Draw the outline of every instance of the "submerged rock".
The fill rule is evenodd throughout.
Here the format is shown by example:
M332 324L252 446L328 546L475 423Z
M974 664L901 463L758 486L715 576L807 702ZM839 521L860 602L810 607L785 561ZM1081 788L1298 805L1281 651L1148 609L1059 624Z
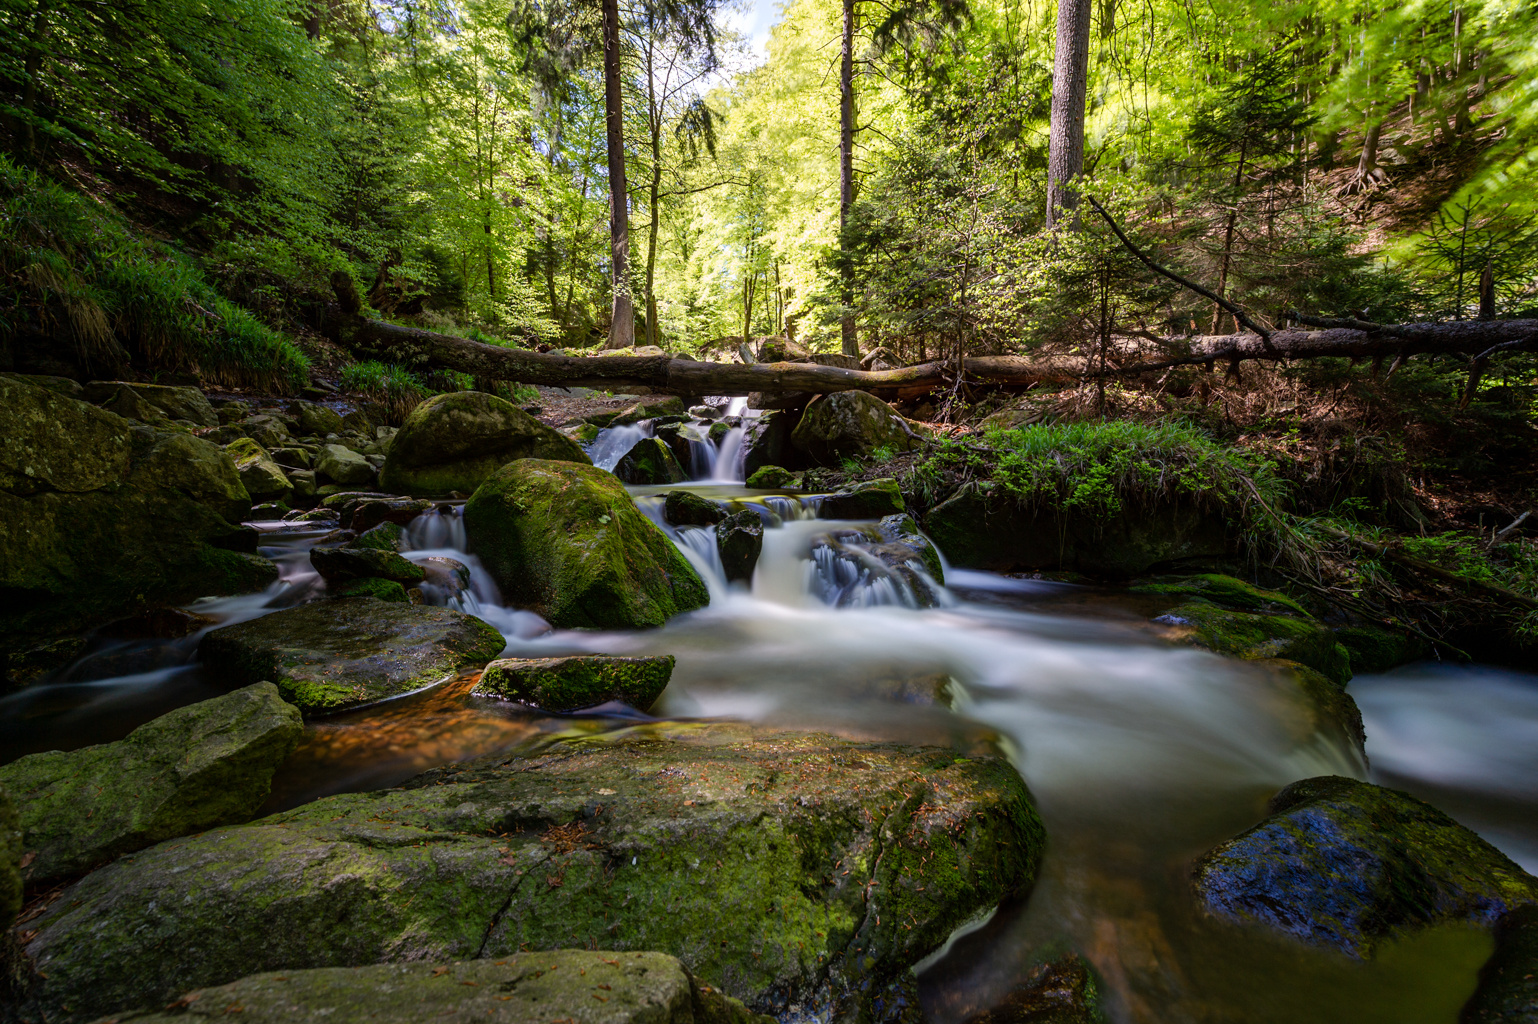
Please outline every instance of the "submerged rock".
M806 407L792 434L792 444L817 464L836 465L845 458L868 459L878 447L902 453L922 446L923 440L918 430L878 397L862 391L845 391L819 397Z
M1412 929L1460 921L1491 927L1511 909L1538 903L1538 882L1496 848L1431 806L1401 792L1342 777L1328 776L1295 782L1272 797L1270 818L1202 856L1194 870L1194 886L1203 909L1219 918L1273 929L1309 944L1332 947L1356 958L1369 958L1378 943Z
M328 1024L420 1024L424 1022L518 1024L558 1020L591 1024L772 1024L771 1018L753 1016L738 1002L695 980L676 958L658 953L626 953L622 958L593 950L514 953L501 960L478 959L440 965L432 963L384 964L355 968L323 968L256 975L234 983L184 994L172 1010L116 1014L119 1024L166 1024L227 1015L239 1006L240 1020L253 1024L324 1021Z
M577 947L626 953L655 950L676 956L701 980L763 1012L797 1015L869 1014L871 994L898 979L970 917L1024 891L1034 880L1045 838L1021 777L1003 756L958 757L951 748L850 741L814 734L755 732L744 725L647 725L599 740L558 744L532 760L501 755L430 771L398 789L331 796L249 825L215 830L119 861L83 879L32 924L30 988L19 1014L73 1022L124 1007L164 1005L194 987L221 985L258 972L504 957L529 951Z
M717 550L723 566L725 576L728 581L751 581L762 549L763 537L763 525L759 514L751 509L744 509L722 519L716 526Z
M138 727L123 740L74 750L32 754L0 767L0 785L18 801L24 848L35 857L26 870L28 884L39 889L83 872L113 858L171 838L248 819L267 798L273 773L298 743L304 727L298 711L282 700L273 684L264 681L216 698L180 708Z
M221 559L208 545L227 540L252 504L232 461L220 448L187 433L144 427L83 402L9 378L0 378L0 648L88 628L153 603L168 603L213 593L229 575L204 576L204 561Z
M818 508L818 517L828 519L879 519L889 515L905 513L905 502L895 478L887 477L859 483L849 488L825 496Z
M953 566L1005 572L1060 569L1114 577L1136 576L1162 564L1197 558L1222 558L1235 549L1223 516L1175 500L1149 508L1128 508L1106 519L1088 513L1050 508L1025 508L1007 495L971 482L931 510L923 519L926 531Z
M667 492L664 498L664 516L668 523L677 526L691 525L700 526L713 526L728 515L728 509L716 502L689 491L676 490Z
M649 710L660 697L670 678L675 661L673 657L622 657L599 655L580 655L566 657L497 660L487 666L474 693L511 698L544 710L561 713L574 711L617 700L643 711Z
M636 485L651 485L684 482L688 476L667 444L658 437L639 439L615 466L614 475L626 483Z
M1161 615L1154 621L1173 627L1178 641L1226 655L1251 660L1278 658L1298 662L1316 670L1338 684L1344 685L1352 675L1349 655L1330 630L1312 619L1281 615L1256 614L1234 611L1199 599L1186 602Z
M708 604L708 594L698 575L664 533L638 510L618 479L601 469L569 462L523 459L503 467L485 481L465 506L463 517L470 547L480 558L510 604L535 611L556 627L641 628L660 625L673 615Z
M244 682L266 679L275 683L285 699L306 711L335 711L395 696L435 683L463 667L492 661L506 645L503 636L482 620L450 609L394 603L360 597L303 605L208 632L200 643L200 655L210 670Z
M530 458L591 464L580 445L500 398L479 392L455 392L434 396L416 407L392 440L380 478L380 487L398 493L431 496L472 493L497 469L514 460Z
M1092 970L1081 956L1069 953L1049 962L1038 964L1030 969L1020 983L994 1007L967 1020L965 1024L1103 1024L1107 1019L1101 1007L1099 988Z

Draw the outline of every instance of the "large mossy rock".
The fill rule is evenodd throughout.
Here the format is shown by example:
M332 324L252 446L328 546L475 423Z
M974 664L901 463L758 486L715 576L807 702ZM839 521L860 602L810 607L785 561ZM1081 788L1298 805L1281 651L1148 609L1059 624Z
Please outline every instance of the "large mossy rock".
M722 519L715 527L718 556L722 564L725 577L728 581L751 582L762 550L763 538L763 524L760 515L752 509L742 509Z
M25 756L0 767L0 786L17 800L24 846L34 857L26 872L29 885L42 889L114 858L171 838L249 819L267 798L273 773L298 744L304 727L298 710L282 700L273 684L264 682L178 709L138 727L123 740L69 751L52 751Z
M1333 630L1336 640L1349 652L1352 669L1354 674L1373 674L1385 672L1401 665L1427 657L1430 653L1430 645L1420 637L1403 630L1394 630L1372 625L1339 626Z
M823 735L755 732L739 724L642 726L600 739L557 744L532 760L499 755L428 772L399 789L331 796L260 821L165 844L100 869L70 889L30 926L37 930L25 948L35 971L18 1013L62 1024L127 1007L164 1005L191 988L222 984L259 972L505 957L518 952L578 947L630 954L651 949L676 956L701 980L763 1012L809 1016L825 1012L870 1014L870 1002L971 917L1023 892L1035 877L1045 838L1024 783L1003 756L957 757L954 749L849 741Z
M1203 909L1218 918L1272 929L1312 945L1331 947L1357 958L1368 958L1382 941L1420 927L1461 921L1490 927L1516 907L1538 903L1538 882L1497 849L1431 806L1401 792L1342 777L1328 776L1294 782L1271 799L1271 817L1201 857L1194 871L1194 886Z
M224 449L233 461L239 475L241 483L254 501L282 501L292 494L293 486L282 468L259 443L247 436L230 442Z
M1085 512L1052 508L1026 508L1002 492L972 482L932 509L924 518L925 530L952 565L996 571L1065 570L1118 578L1139 575L1158 565L1191 559L1224 557L1233 553L1236 545L1221 515L1175 500L1144 508L1129 507L1107 518Z
M878 519L891 515L905 513L906 507L896 478L886 477L859 483L824 497L818 507L819 518L857 520Z
M340 444L326 444L321 446L316 454L314 470L340 485L352 487L368 484L374 480L375 469L363 456Z
M1337 641L1334 633L1310 617L1242 612L1221 607L1207 600L1194 599L1177 606L1154 620L1173 627L1177 641L1225 655L1249 660L1282 659L1298 662L1319 672L1337 684L1344 685L1352 676L1351 660L1348 651Z
M647 711L656 703L670 680L675 661L672 656L652 657L623 657L599 655L578 655L554 658L501 659L487 666L474 693L515 699L544 710L562 713L575 711L615 700L622 701L642 711Z
M201 658L211 671L243 683L267 679L276 684L284 699L306 711L336 711L407 693L442 680L464 666L489 662L505 648L505 638L486 622L451 609L389 602L367 596L307 604L208 632L200 643Z
M380 486L390 492L432 496L473 493L496 469L515 460L529 458L592 464L580 445L502 399L479 392L456 392L434 396L416 407L393 438L380 475Z
M225 577L208 578L202 569L212 543L227 542L251 505L232 460L218 447L182 431L163 431L141 426L81 401L13 379L0 379L0 648L18 639L85 629L152 603L176 601L214 593Z
M418 963L266 973L184 995L172 1009L113 1015L118 1024L168 1024L227 1016L237 1012L245 1024L415 1024L438 1022L445 1024L543 1024L551 1020L587 1024L772 1024L772 1019L752 1016L740 1003L696 981L676 958L658 953L627 953L621 958L599 951L562 950L514 954L499 960L480 959L447 964Z
M884 401L864 391L847 391L818 397L805 408L791 436L793 446L814 462L823 465L837 465L845 458L863 459L870 457L878 447L900 452L912 450L923 445L919 430L910 424Z
M719 503L689 491L676 490L667 492L664 498L664 519L673 526L713 526L730 514L730 509Z
M659 438L640 438L620 460L614 469L614 475L627 484L640 485L654 485L684 482L688 476L667 444Z
M557 627L641 628L660 625L673 615L705 605L709 596L699 576L665 534L637 509L621 483L611 474L593 466L526 458L504 466L486 480L466 504L463 516L469 544L498 584L508 603L535 611Z
M202 391L192 387L155 385L117 381L93 381L84 386L84 399L125 417L151 423L167 420L182 420L200 427L216 427L220 425L220 417Z
M310 551L310 563L328 583L340 584L361 579L376 578L404 584L420 583L425 579L425 570L391 550L383 550L371 546L317 547Z
M743 443L746 449L743 459L744 478L751 478L760 470L768 466L794 468L804 464L804 457L796 449L791 438L800 417L800 410L783 410L766 413L755 419L745 419Z

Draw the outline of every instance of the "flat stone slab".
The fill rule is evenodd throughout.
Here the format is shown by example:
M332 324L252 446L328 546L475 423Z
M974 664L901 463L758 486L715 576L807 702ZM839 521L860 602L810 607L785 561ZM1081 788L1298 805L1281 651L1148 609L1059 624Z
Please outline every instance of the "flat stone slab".
M673 657L624 657L597 655L583 655L559 658L517 659L498 660L487 666L474 694L511 698L548 711L570 712L618 699L642 711L651 709L669 682L675 662Z
M228 983L261 972L508 957L520 951L583 948L628 954L654 950L678 957L695 976L764 1014L871 1013L871 1002L971 917L1025 891L1036 875L1045 836L1021 776L1002 755L961 757L953 747L850 741L822 734L757 732L745 725L660 723L553 745L532 758L499 755L430 771L397 789L332 796L256 822L166 843L100 869L71 888L32 923L21 1015L63 1024L133 1007L163 1007L191 989Z
M294 1021L333 1024L472 1024L544 1024L556 1020L578 1024L771 1024L771 1020L750 1015L740 1004L693 980L677 958L654 952L615 954L574 950L514 954L502 960L477 960L444 964L416 963L264 973L219 987L195 990L179 998L177 1009L126 1013L103 1019L98 1024L167 1024L235 1015L246 1024L289 1024Z
M463 667L493 660L506 645L503 636L482 620L451 609L357 597L307 604L209 632L200 643L200 656L211 671L245 682L272 680L286 700L307 711L339 711L406 693L439 681Z

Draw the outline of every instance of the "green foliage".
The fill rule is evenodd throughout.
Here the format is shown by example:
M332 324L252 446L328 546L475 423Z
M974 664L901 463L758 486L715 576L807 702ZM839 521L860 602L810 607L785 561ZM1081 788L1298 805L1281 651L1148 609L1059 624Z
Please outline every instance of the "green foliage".
M218 294L193 261L130 230L112 210L44 180L0 156L0 341L15 345L54 337L73 346L75 359L92 372L115 372L131 361L150 371L194 372L213 383L287 389L308 379L308 360L291 340L261 324L251 313Z
M339 376L340 383L345 389L366 395L384 406L393 420L401 421L428 396L428 388L418 377L403 367L371 360L344 366Z

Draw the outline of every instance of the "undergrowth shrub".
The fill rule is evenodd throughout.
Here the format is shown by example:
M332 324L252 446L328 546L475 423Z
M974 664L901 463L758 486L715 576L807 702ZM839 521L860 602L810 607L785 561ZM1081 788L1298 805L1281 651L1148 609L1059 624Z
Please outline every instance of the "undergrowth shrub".
M309 361L289 338L265 326L246 310L217 293L191 259L135 234L111 209L50 182L0 156L0 343L9 347L23 338L63 343L83 369L90 373L119 372L131 365L145 371L190 372L208 383L286 391L308 380Z
M429 395L429 387L414 374L401 366L370 360L345 366L340 373L340 382L345 389L365 395L384 407L391 421L398 424L404 420L416 406Z

